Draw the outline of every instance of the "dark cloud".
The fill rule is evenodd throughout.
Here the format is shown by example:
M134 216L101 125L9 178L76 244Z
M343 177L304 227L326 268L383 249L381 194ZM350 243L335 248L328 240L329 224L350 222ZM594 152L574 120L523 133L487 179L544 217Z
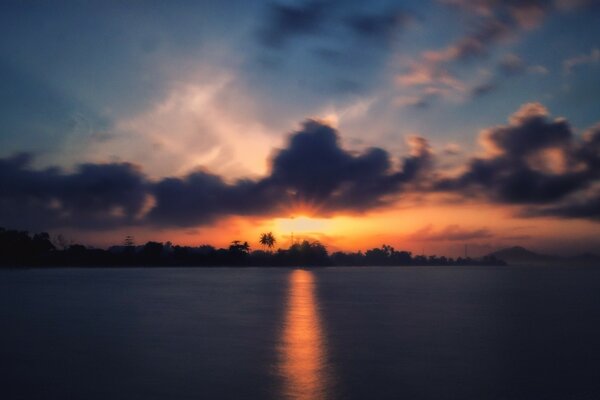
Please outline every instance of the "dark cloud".
M6 159L0 159L0 221L3 225L29 228L63 226L107 228L119 225L135 223L135 218L144 206L147 187L144 177L136 167L128 163L112 164L81 164L73 173L67 173L57 168L51 168L43 170L33 170L30 166L32 156L24 154Z
M420 229L409 235L408 239L418 241L464 241L478 239L484 239L494 237L494 234L486 228L473 229L463 228L458 225L452 224L454 225L448 225L442 229L438 230L434 229L433 225L428 225Z
M563 202L559 205L539 208L532 208L525 210L523 214L526 216L549 216L565 218L576 218L600 220L600 190L597 190L589 197L582 199L575 199Z
M540 0L498 1L494 0L442 0L442 3L457 7L469 14L476 14L479 18L473 22L469 31L463 36L446 48L439 51L431 52L434 56L435 62L446 63L454 61L467 61L487 55L491 47L501 41L516 35L520 29L530 29L538 25L552 9L552 2Z
M400 31L413 19L412 14L402 10L394 9L384 9L379 11L365 10L354 5L338 1L301 1L295 4L271 3L268 7L267 12L258 33L258 38L263 45L273 48L282 48L293 39L304 36L316 34L335 39L343 36L345 40L348 32L360 38L371 39L380 44L384 44L392 38L394 33Z
M596 171L600 170L600 123L594 126L587 131L583 136L583 141L582 145L579 150L578 155L586 164L591 169Z
M156 199L156 206L148 216L148 221L161 225L177 225L182 226L202 224L224 215L263 215L281 212L296 212L293 207L304 208L321 215L344 211L349 212L360 212L387 204L389 197L398 195L404 185L413 184L431 167L431 153L426 141L421 138L412 138L412 153L404 159L402 171L394 171L389 153L379 148L371 148L362 153L349 152L340 146L338 133L331 127L315 120L308 120L302 125L302 129L293 133L287 147L276 152L272 158L270 175L260 180L243 180L228 184L220 177L204 172L197 172L182 178L169 178L155 184L152 191Z
M428 98L421 98L411 103L410 106L416 109L427 109L431 106L432 102L432 99Z
M474 87L471 91L472 98L473 97L479 97L484 96L492 92L497 89L497 85L493 82L488 82L481 84Z
M543 105L532 103L525 105L510 117L509 124L485 129L480 139L487 149L485 156L470 158L458 176L449 176L434 168L433 152L425 138L414 136L409 141L410 153L400 160L395 160L382 148L372 147L359 152L348 150L341 146L339 134L334 128L316 120L306 120L299 130L292 133L286 146L274 152L270 162L270 173L261 179L243 179L231 182L206 171L196 171L185 176L151 181L135 166L127 163L83 164L69 172L57 168L33 169L31 155L20 155L0 160L0 225L36 230L57 227L93 228L97 229L136 225L171 226L189 227L209 223L221 217L234 215L251 216L282 215L308 211L321 216L339 213L357 213L392 204L404 193L452 192L467 197L475 197L501 203L522 205L522 215L598 219L600 176L600 124L578 137L564 119L551 119ZM451 225L437 235L462 240L489 235L485 230L467 231ZM429 232L432 239L437 232Z
M153 224L164 226L190 226L206 224L221 216L232 215L261 215L269 212L273 212L284 196L281 192L275 191L262 182L247 180L240 180L231 184L226 183L221 177L205 172L195 172L182 178L166 178L154 184L151 191L155 198L156 205L147 216L147 221Z
M545 108L538 103L531 103L524 106L511 116L509 125L489 129L483 136L484 143L493 149L500 152L506 157L512 158L516 162L523 157L536 151L552 147L558 147L562 149L570 143L574 138L571 128L566 120L562 119L550 120Z
M505 21L493 18L489 18L481 22L478 27L469 34L465 36L448 49L448 56L449 60L468 60L488 54L488 50L491 45L508 36L511 32L511 25Z
M483 133L482 141L488 150L487 156L470 159L465 171L457 177L442 179L436 183L439 189L458 191L462 193L488 197L499 202L522 204L533 203L545 204L559 201L567 196L587 188L596 182L600 176L600 166L599 135L597 131L590 132L583 141L578 141L568 123L563 119L550 119L545 108L539 104L533 103L524 106L511 117L509 125L490 128Z
M386 196L397 194L403 184L416 182L431 166L433 156L425 139L416 137L411 139L412 154L402 160L402 169L394 172L389 155L385 150L378 148L371 148L360 154L354 154L341 148L337 132L333 128L313 120L309 120L303 124L303 129L292 136L289 147L278 152L273 159L271 176L265 180L270 184L281 188L287 193L292 193L296 200L318 205L322 210L351 210L358 211L382 205L386 202Z
M454 143L450 143L445 146L443 150L444 154L450 156L454 156L462 154L463 150L459 145Z
M278 74L270 74L268 79L272 80L274 76L285 76L285 82L296 81L301 83L303 90L317 93L323 98L334 96L350 97L356 94L364 92L379 82L380 72L386 66L386 62L392 54L390 50L413 18L410 13L389 4L366 5L365 2L332 0L327 1L293 0L292 1L272 3L266 8L264 16L258 22L256 39L259 46L256 59L261 65L260 71L267 67Z
M270 4L264 25L259 32L259 38L264 45L275 48L282 47L290 40L296 37L314 33L320 30L322 24L327 10L327 6L326 2L318 1L309 1L293 5L288 5L277 3Z
M73 173L54 168L36 170L31 167L31 156L22 155L0 160L0 225L32 229L43 229L61 226L85 228L108 228L125 225L148 224L159 226L194 226L208 223L219 217L234 215L248 215L257 216L292 211L293 207L310 207L312 212L323 215L339 212L359 212L384 205L410 185L415 187L432 166L432 154L424 138L414 137L410 139L411 153L401 161L401 170L395 169L388 153L380 148L371 148L359 153L342 149L337 131L329 126L314 120L308 120L302 125L302 129L292 134L288 146L276 152L271 160L271 173L262 179L227 182L221 177L205 171L197 171L183 177L173 177L155 181L148 180L133 164L82 164Z
M351 16L346 19L347 24L354 34L360 37L381 42L386 42L392 39L395 32L401 30L413 19L412 15L406 12L395 10L386 10L379 14L356 14Z
M600 176L600 124L593 127L585 133L581 144L575 151L580 167L585 167L593 180L590 189L582 193L576 193L555 205L538 208L530 208L524 211L524 215L529 215L556 216L564 218L569 218L600 219L600 191L598 179Z

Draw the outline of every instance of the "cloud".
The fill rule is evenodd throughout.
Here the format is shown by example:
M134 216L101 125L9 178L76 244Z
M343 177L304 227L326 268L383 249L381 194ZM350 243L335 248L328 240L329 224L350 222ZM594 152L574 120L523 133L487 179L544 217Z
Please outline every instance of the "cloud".
M164 96L137 113L115 120L109 131L76 136L67 145L67 154L62 161L67 165L84 162L101 162L121 160L143 165L147 174L154 178L168 176L179 176L201 165L227 177L266 173L264 159L268 156L269 147L280 133L272 127L283 123L284 117L270 115L268 125L263 117L265 101L257 94L251 92L239 76L229 69L203 66L182 77L182 82L173 82Z
M494 237L494 234L486 228L471 229L463 228L456 224L448 225L441 229L437 230L430 224L410 234L407 239L417 241L464 241L476 239L484 239Z
M463 150L461 146L455 143L449 143L444 146L443 150L444 154L448 155L449 156L454 156L462 154Z
M386 43L392 39L394 34L402 29L413 20L413 16L405 11L395 10L385 10L380 13L358 13L353 15L346 19L346 23L356 36L363 38Z
M270 191L264 184L250 180L239 180L232 184L226 183L221 177L207 172L199 171L180 178L166 178L152 185L151 192L155 199L156 204L148 215L147 220L150 224L162 226L194 226L207 224L219 217L231 215L262 215L273 210L282 198L282 193Z
M554 206L538 208L532 208L525 210L523 214L526 216L548 216L564 218L575 218L600 220L600 190L596 190L587 197L582 199L578 198L574 198Z
M498 65L498 67L504 74L509 76L516 75L520 74L525 71L526 65L522 58L515 54L506 54L501 60Z
M419 108L427 108L436 100L441 98L446 99L450 99L461 96L469 91L467 84L459 79L453 74L443 67L436 63L411 61L403 71L396 76L395 81L399 86L403 87L403 93L409 93L397 98L396 104L399 106L409 106Z
M37 170L31 169L31 156L22 155L0 160L0 205L0 225L45 229L54 227L103 228L146 224L163 227L174 226L195 226L209 223L220 217L235 215L250 216L272 215L301 210L321 215L327 215L342 212L361 212L388 204L406 188L416 187L432 167L433 154L426 140L416 136L409 138L410 153L401 160L399 170L393 167L394 161L384 149L372 147L360 153L342 149L338 132L324 123L314 120L306 120L299 131L291 133L287 146L275 152L270 163L270 173L259 179L240 179L230 182L221 176L200 170L181 177L173 177L151 180L142 173L139 168L130 163L81 164L72 173L55 168Z
M414 97L410 96L412 97L398 98L396 99L395 104L400 105L398 106L404 107L408 106L417 109L428 109L431 104L431 98L425 97Z
M441 49L424 51L418 59L410 61L404 71L397 75L396 81L401 87L417 89L423 96L434 90L449 98L456 95L461 95L469 92L467 83L462 81L455 73L451 72L451 66L456 63L462 63L478 59L488 55L491 46L513 34L513 28L510 23L495 17L484 17L472 31ZM484 94L476 87L470 90L471 95Z
M586 191L576 193L555 205L539 208L530 208L524 211L524 215L539 216L555 216L563 218L579 218L600 220L600 183L597 178ZM586 131L583 137L582 144L578 151L578 155L587 168L596 172L595 178L598 177L600 169L600 123Z
M302 115L315 115L315 94L322 106L370 94L380 86L382 77L386 76L390 58L394 55L392 50L397 47L406 32L416 18L412 12L393 2L377 1L373 4L355 1L347 2L336 0L327 1L295 0L281 0L261 5L259 9L263 11L256 22L254 29L255 34L249 39L255 42L246 54L251 57L243 63L249 68L240 73L252 77L249 82L254 85L266 79L270 84L263 88L267 102L280 95L297 105L302 104L305 110ZM295 96L290 100L286 87L294 90Z
M488 94L492 92L497 89L497 85L493 82L485 82L485 83L478 85L471 89L471 95L474 97L480 97Z
M302 129L292 133L287 147L276 151L271 160L271 173L260 180L240 180L228 185L220 177L203 172L198 172L183 178L170 178L157 183L153 190L157 203L148 218L161 224L191 225L203 223L222 215L261 215L278 212L311 212L321 215L339 212L359 212L389 204L390 198L397 196L405 185L414 184L432 167L432 153L425 139L417 137L410 138L411 154L403 159L401 170L393 170L390 155L382 148L370 148L361 153L350 152L341 147L337 130L323 123L315 120L307 120L302 125Z
M294 45L294 40L299 38L320 40L336 47L335 49L327 49L326 55L343 52L348 42L348 34L353 35L355 39L368 40L377 47L386 46L394 39L395 34L401 32L413 19L412 13L395 8L385 8L378 10L374 7L367 9L356 4L349 4L337 1L301 1L294 4L272 3L268 6L267 11L258 31L259 42L264 46L273 50L284 50L289 46ZM355 43L357 47L365 44Z
M553 1L549 0L510 0L506 1L488 0L440 0L440 2L459 8L469 13L473 13L483 17L497 17L509 20L518 27L523 28L530 29L538 26L546 15L557 8Z
M545 75L549 73L548 69L542 65L528 65L522 58L515 54L509 53L502 58L498 64L498 69L506 76L513 76L520 75L525 73L541 75Z
M412 63L407 72L399 74L396 79L399 84L403 86L420 86L428 88L431 91L439 87L460 90L464 90L464 84L447 71L436 67L436 65Z
M470 94L472 98L476 98L487 95L499 89L502 85L505 79L512 78L525 74L538 75L545 75L549 73L548 69L541 65L529 65L516 54L508 53L498 63L497 67L501 74L505 76L503 80L501 77L493 78L494 79L486 78L489 79L470 88Z
M434 51L427 51L423 53L423 58L427 61L438 64L442 64L457 61L466 61L486 55L490 46L503 39L509 37L512 32L512 28L511 24L501 20L493 18L487 18L480 23L475 29L448 46L440 50Z
M26 153L6 159L0 159L0 179L2 190L0 196L0 221L3 225L28 228L61 226L107 228L123 225L135 224L147 201L147 183L144 176L137 167L128 163L96 164L83 164L78 166L74 172L69 173L56 168L50 168L42 170L34 170L30 168L32 157Z
M258 23L256 39L259 46L257 57L261 70L267 65L272 73L285 74L288 82L290 76L302 82L305 89L318 92L321 98L328 95L340 96L350 96L368 91L371 86L378 83L377 78L386 65L386 60L392 55L390 51L414 19L413 14L386 2L377 2L368 6L360 2L324 1L299 0L290 2L278 2L269 4L263 17ZM271 73L268 79L274 79Z
M516 34L518 30L535 28L551 9L550 1L538 0L504 1L486 0L467 1L463 0L443 0L443 3L455 6L467 13L478 15L479 19L475 23L473 29L465 35L443 49L436 51L429 51L424 54L425 58L438 63L457 61L463 61L487 55L491 46Z
M308 1L295 5L289 5L278 3L270 4L268 10L264 26L259 30L259 38L264 45L274 48L280 48L284 46L291 40L297 37L314 33L320 30L325 18L327 7L326 2L312 1Z
M519 204L546 204L558 201L572 194L587 188L596 182L600 176L600 137L599 130L594 130L586 135L583 140L578 140L567 121L563 119L550 119L548 111L540 103L530 103L524 105L510 117L508 125L490 128L483 131L479 139L487 150L483 157L472 158L459 176L441 179L436 183L439 189L458 191L464 194L488 197L497 202Z
M597 218L600 181L600 125L596 125L579 137L564 118L551 118L547 109L537 102L524 105L511 116L508 124L484 129L479 138L486 151L483 155L467 159L458 174L450 175L443 163L439 164L427 140L419 136L408 137L409 153L397 160L384 149L376 147L355 151L344 148L337 130L322 121L310 119L303 122L298 130L291 133L285 146L273 152L265 176L232 180L206 170L197 170L186 175L163 178L150 178L132 163L84 163L69 171L57 168L33 169L31 155L20 155L0 160L0 225L38 230L59 227L106 229L124 226L185 227L205 225L226 216L269 216L307 213L317 216L360 213L396 204L403 194L420 194L453 193L463 197L498 203L520 205L521 216L553 216L565 218ZM483 230L466 231L453 226L428 236L442 235L462 240L472 235L484 236L489 233Z
M400 86L418 91L435 89L444 94L444 98L469 98L464 94L470 94L472 98L489 93L496 85L492 83L475 85L469 89L470 85L454 72L456 64L463 64L483 59L490 55L495 47L515 39L524 32L538 27L547 16L554 11L559 10L551 0L540 0L501 1L491 0L439 0L440 3L456 8L467 15L467 20L471 24L466 33L442 48L422 52L418 58L409 61L397 76L396 81ZM499 68L506 75L514 75L524 72L543 74L548 73L544 66L527 66L518 56L509 55L500 62Z
M595 65L600 64L600 49L594 47L589 54L584 54L580 55L567 59L563 63L563 69L566 74L571 73L574 68L583 65Z

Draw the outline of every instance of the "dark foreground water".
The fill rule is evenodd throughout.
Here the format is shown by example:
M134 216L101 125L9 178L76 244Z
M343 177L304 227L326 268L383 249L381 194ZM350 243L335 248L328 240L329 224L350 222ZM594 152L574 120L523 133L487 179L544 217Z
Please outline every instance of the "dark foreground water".
M556 268L425 267L421 268L335 268L311 270L254 268L128 269L41 269L0 271L0 399L11 399L450 399L600 399L600 269Z

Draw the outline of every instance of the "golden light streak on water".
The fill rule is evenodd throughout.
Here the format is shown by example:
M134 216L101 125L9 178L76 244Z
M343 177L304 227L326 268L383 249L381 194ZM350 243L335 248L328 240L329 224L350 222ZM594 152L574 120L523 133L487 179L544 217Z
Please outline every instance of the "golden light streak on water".
M327 398L331 383L331 378L327 358L327 349L317 303L315 292L314 274L310 271L304 270L294 270L290 275L288 297L284 324L279 351L280 360L279 367L279 372L283 380L282 397L291 400L314 400Z

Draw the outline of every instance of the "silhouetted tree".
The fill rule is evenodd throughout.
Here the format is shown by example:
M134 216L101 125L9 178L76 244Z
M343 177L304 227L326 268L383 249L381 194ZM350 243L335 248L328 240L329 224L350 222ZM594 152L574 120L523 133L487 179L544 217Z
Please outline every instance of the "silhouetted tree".
M68 248L69 244L68 240L61 234L57 234L54 238L53 242L56 248L61 249L59 250L64 250Z
M133 237L129 236L125 246L114 246L106 250L89 248L80 244L73 244L61 249L53 245L48 234L43 232L32 235L25 231L0 229L0 265L11 267L25 265L59 265L88 266L133 265L145 266L150 265L211 266L230 265L290 266L365 265L388 265L393 266L418 265L506 265L503 261L491 256L480 259L464 258L455 259L444 257L418 255L414 257L408 251L398 251L388 244L363 252L350 253L338 252L329 255L325 246L319 242L306 240L295 243L287 249L279 249L276 253L258 250L251 253L248 242L233 241L227 249L217 249L208 245L193 247L172 245L169 241L166 245L151 241L137 248L133 245ZM271 241L267 233L264 242L267 247Z
M148 263L152 264L156 264L161 262L163 249L164 247L162 243L157 242L149 241L143 247L140 254L143 260Z
M34 235L32 240L33 250L36 254L43 254L52 251L56 250L55 246L51 243L49 233L43 232Z
M131 235L127 235L126 237L125 235L124 243L123 241L124 246L129 247L134 247L135 245L135 241L133 236Z
M411 265L412 263L412 256L411 252L403 251L394 251L394 252L391 257L392 259L392 265Z
M250 247L247 241L246 241L242 243L242 242L238 240L234 240L229 247L229 251L233 253L245 253L245 254L249 253Z
M272 232L267 232L269 233L262 233L260 236L260 241L259 239L260 244L266 247L270 250L274 245L276 242L276 240Z
M328 253L325 247L318 241L310 242L304 239L302 242L293 244L287 251L285 255L290 265L304 265L308 266L313 265L329 265L331 262L328 256Z
M365 255L367 264L370 265L388 265L390 260L389 259L389 249L387 245L384 245L380 248L374 248L366 251Z

